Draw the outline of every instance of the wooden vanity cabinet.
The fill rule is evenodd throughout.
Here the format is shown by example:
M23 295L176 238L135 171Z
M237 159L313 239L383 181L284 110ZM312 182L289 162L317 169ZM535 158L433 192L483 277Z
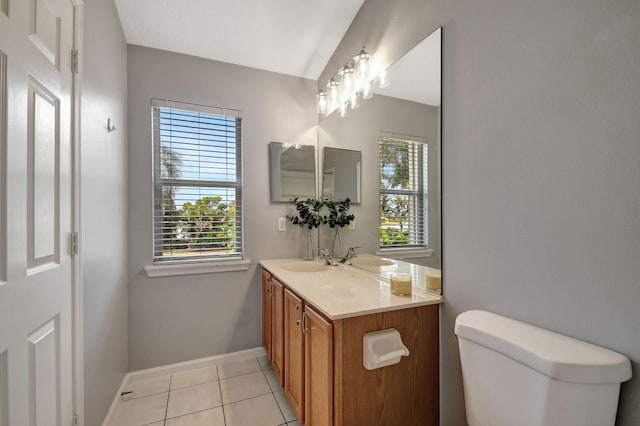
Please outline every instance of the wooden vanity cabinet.
M271 341L269 355L275 370L280 361L285 394L300 423L306 426L352 426L356 425L415 426L437 426L439 422L439 308L437 304L346 318L331 321L320 314L301 297L281 284L269 273L263 270L263 342ZM363 365L363 338L368 332L396 328L411 353L397 364L374 370L367 370ZM264 316L265 305L272 314ZM276 296L282 287L282 301ZM269 282L268 291L264 290L265 280ZM275 336L282 329L282 340ZM282 356L278 355L278 347L282 347ZM279 309L283 315L275 313Z
M334 411L333 426L372 425L401 426L439 426L439 305L428 305L407 309L383 312L333 321L334 341ZM368 371L363 365L363 336L368 333L389 328L397 329L410 353L397 364Z
M302 300L289 290L285 288L284 305L284 333L285 345L284 368L284 384L285 394L294 412L298 418L301 424L304 424L304 405L305 383L304 378L305 370L304 347L304 337L301 324L304 308Z
M265 350L270 359L275 374L282 386L284 383L284 297L284 285L269 273L263 269L262 274L262 343Z

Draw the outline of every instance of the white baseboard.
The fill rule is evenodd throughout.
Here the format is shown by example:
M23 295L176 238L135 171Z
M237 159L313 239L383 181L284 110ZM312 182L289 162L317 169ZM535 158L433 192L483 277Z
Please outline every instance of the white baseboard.
M128 384L138 381L187 370L211 366L229 362L241 361L266 355L265 351L262 347L258 347L245 350L203 358L136 371L127 373L124 378L116 394L109 410L101 426L110 426L112 418L115 414L116 408L120 400L120 395Z

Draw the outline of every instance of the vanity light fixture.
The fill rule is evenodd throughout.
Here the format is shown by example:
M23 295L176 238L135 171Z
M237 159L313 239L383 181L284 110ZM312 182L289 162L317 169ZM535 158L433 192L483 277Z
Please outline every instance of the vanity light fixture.
M381 89L389 86L388 70L383 70L378 76L372 75L371 59L371 55L365 51L364 47L347 62L325 85L316 95L317 107L317 113L325 115L330 113L337 108L341 117L346 117L348 109L355 109L359 107L360 99L371 99L373 95L373 88L376 83Z

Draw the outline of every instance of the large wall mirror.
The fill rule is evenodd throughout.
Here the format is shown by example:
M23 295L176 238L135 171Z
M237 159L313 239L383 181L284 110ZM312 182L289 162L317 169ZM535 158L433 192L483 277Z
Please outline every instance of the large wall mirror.
M359 108L348 111L347 117L341 117L336 112L320 120L318 127L318 153L334 150L347 150L361 154L359 175L360 179L359 203L350 209L355 215L355 228L343 233L344 246L360 246L359 252L381 255L441 269L441 180L440 176L441 130L441 29L439 28L394 63L388 70L391 84L388 88L375 90L373 98L361 101ZM320 247L330 247L333 234L329 228L320 230Z
M276 202L283 201L292 201L295 197L304 198L314 198L316 194L315 146L309 145L292 144L276 142L270 142L269 147L270 181L271 200Z

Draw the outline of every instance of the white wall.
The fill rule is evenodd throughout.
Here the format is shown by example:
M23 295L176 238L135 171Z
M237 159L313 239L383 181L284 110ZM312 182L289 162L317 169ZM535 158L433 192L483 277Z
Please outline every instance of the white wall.
M445 303L441 311L441 425L464 425L465 419L459 357L453 331L454 319L460 312L479 308L497 312L619 351L631 358L635 377L622 386L617 425L636 425L640 416L640 309L640 261L640 119L640 6L636 0L574 2L566 0L515 1L367 0L320 79L324 82L350 55L364 44L373 55L391 62L439 26L443 25L443 255Z
M304 79L157 50L130 45L128 49L129 161L129 368L135 370L261 346L260 272L256 262L261 259L283 257L301 257L303 240L297 230L277 233L277 218L293 211L291 204L270 204L268 169L268 142L273 141L316 145L315 81ZM243 110L242 135L245 254L252 262L249 271L195 275L148 279L143 267L152 264L152 173L150 101L152 97Z
M112 0L85 0L85 19L84 32L81 164L81 224L83 283L85 410L85 425L92 426L101 423L127 370L127 281L126 276L127 254L127 151L126 92L126 46L116 11ZM118 128L115 132L107 133L106 126L108 116Z

